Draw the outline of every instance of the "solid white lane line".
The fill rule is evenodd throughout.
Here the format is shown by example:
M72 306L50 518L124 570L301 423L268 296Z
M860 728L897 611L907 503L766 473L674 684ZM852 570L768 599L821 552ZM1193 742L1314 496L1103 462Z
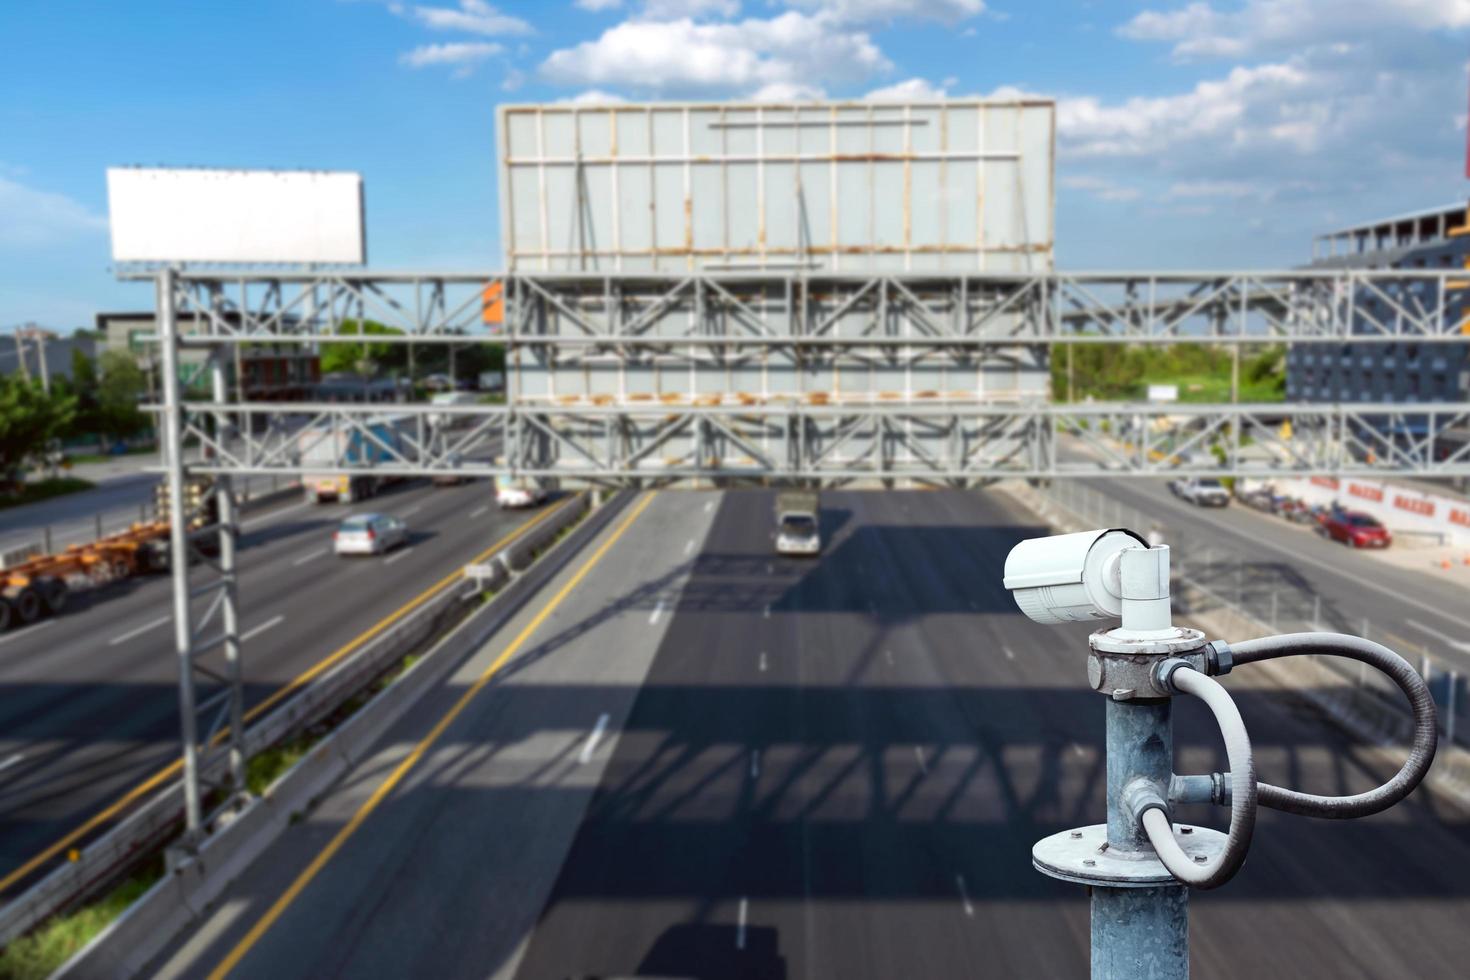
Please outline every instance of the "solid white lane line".
M34 632L55 624L56 620L52 619L47 619L26 628L7 634L0 638L0 644L6 643L30 634Z
M22 761L25 757L23 754L17 753L0 762L0 773Z
M649 625L656 625L662 615L665 605L664 600L660 599L657 603L648 620Z
M739 906L737 931L736 938L736 946L737 950L744 950L746 943L746 926L748 910L748 898L742 896Z
M607 713L603 713L599 717L593 729L584 744L579 757L579 763L584 765L590 762L594 752L605 731L610 718Z
M969 897L965 880L963 874L956 874L955 878L962 901L965 914L969 917L973 917L974 913L974 909Z
M693 539L689 539L686 543L684 550L684 554L686 555L690 554L693 549L695 543Z
M293 566L300 566L327 553L327 549L322 548L302 556L292 562Z
M151 621L128 632L115 637L109 641L109 645L117 645L125 642L148 631L170 622L171 616L163 616Z
M925 758L923 750L921 746L914 746L914 752L917 760L923 774L927 776L929 771Z
M468 516L473 519L479 517L489 510L489 505L484 505L470 512Z
M704 507L704 511L707 513L712 510L715 500L711 499L706 501Z
M1002 648L1008 660L1015 660L1015 655L1009 646L1002 645L1004 646Z
M411 516L422 510L422 505L415 505L402 511L398 516L403 517Z
M1463 652L1470 651L1470 643L1460 641L1411 619L1406 619L1405 624L1431 636L1437 638L1451 647Z
M386 558L382 564L389 565L407 556L412 553L414 549L410 547L400 551L390 557Z
M759 655L759 670L764 673L768 668L767 655L764 651Z
M280 624L284 619L284 614L279 614L271 619L255 627L241 635L240 641L246 641Z
M753 779L758 778L760 773L760 764L759 760L760 754L760 749L753 749L751 754L750 769L750 774Z

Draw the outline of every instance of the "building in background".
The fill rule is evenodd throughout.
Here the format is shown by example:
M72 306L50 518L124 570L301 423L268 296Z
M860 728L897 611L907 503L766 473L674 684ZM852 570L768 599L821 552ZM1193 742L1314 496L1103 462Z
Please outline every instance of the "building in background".
M235 363L230 365L227 374L231 397L260 401L287 400L310 400L321 377L319 352L306 345L261 343L235 346ZM132 354L149 379L150 401L158 395L160 353L156 344L148 341L156 332L156 315L153 311L97 313L96 326L106 350L122 350ZM196 389L209 385L209 378L203 371L208 352L183 346L179 353L179 373L186 386ZM232 310L219 314L227 320L239 319ZM180 328L186 334L191 327L187 319L181 319Z
M1289 400L1313 402L1343 402L1348 401L1398 403L1464 401L1470 391L1470 366L1465 355L1468 344L1310 344L1297 346L1288 354L1286 392ZM1320 235L1314 241L1311 268L1435 270L1470 268L1470 215L1465 203L1459 203L1359 225ZM1386 323L1391 323L1395 313L1387 297L1370 297L1362 305L1368 316L1380 311ZM1448 290L1444 302L1464 315L1468 289ZM1355 324L1355 332L1366 332L1370 323ZM1438 295L1424 300L1438 303Z

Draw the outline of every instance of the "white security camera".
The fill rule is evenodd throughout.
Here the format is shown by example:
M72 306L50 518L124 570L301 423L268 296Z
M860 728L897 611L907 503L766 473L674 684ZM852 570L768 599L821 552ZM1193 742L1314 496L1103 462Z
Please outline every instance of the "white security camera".
M1134 532L1123 529L1100 529L1089 531L1029 539L1018 543L1008 555L1004 570L1004 586L1011 590L1020 609L1031 620L1044 625L1121 617L1123 607L1123 588L1120 556L1124 551L1149 548L1147 542Z

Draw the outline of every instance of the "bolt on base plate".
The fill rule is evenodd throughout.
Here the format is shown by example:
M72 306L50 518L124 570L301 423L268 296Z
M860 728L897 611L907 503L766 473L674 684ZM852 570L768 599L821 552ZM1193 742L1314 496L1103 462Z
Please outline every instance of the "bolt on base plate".
M1033 866L1046 875L1069 882L1098 887L1153 887L1178 882L1152 852L1119 852L1107 845L1107 824L1099 824L1052 835L1037 842L1033 847ZM1183 850L1196 862L1203 863L1216 859L1225 847L1227 835L1218 831L1186 824L1174 824L1174 835Z

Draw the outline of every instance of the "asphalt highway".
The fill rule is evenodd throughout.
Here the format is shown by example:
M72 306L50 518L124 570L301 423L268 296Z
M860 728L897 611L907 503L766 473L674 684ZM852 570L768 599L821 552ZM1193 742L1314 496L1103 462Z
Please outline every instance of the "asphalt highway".
M0 636L0 877L9 877L33 858L178 756L179 722L169 576L157 575L128 580L95 592L77 593L63 614ZM247 708L261 701L511 531L529 514L498 510L490 482L480 481L445 488L418 481L394 485L349 510L390 513L403 517L411 533L408 545L379 557L339 558L331 553L331 532L350 508L338 505L306 505L296 498L244 517L239 582ZM203 659L205 666L222 669L222 653ZM196 566L196 581L206 581L204 566Z
M1163 480L1079 480L1084 490L1057 488L1061 500L1074 501L1111 521L1121 518L1143 532L1155 525L1171 545L1174 565L1230 602L1240 601L1268 622L1273 610L1282 629L1308 629L1318 620L1324 629L1368 635L1393 645L1400 637L1427 649L1442 663L1470 674L1470 570L1458 567L1442 572L1425 559L1422 569L1399 567L1316 534L1310 529L1235 503L1226 508L1199 507L1174 497Z
M999 494L948 492L830 492L822 498L827 547L819 560L780 559L770 552L770 493L661 493L553 582L533 605L384 737L375 756L237 882L211 917L156 963L158 976L483 977L1085 977L1089 915L1083 889L1043 878L1029 864L1032 842L1060 830L1104 818L1103 700L1085 688L1085 628L1049 629L1023 620L1000 584L1003 559L1016 540L1042 530ZM1249 861L1235 882L1192 899L1192 964L1198 976L1463 977L1470 958L1470 843L1464 810L1422 792L1395 810L1360 822L1320 822L1262 811ZM1319 792L1357 792L1386 775L1381 758L1360 752L1289 693L1263 686L1244 669L1227 679L1250 729L1262 778ZM1176 714L1177 769L1208 773L1224 761L1201 706L1181 704ZM1198 809L1182 816L1224 827L1225 813Z

